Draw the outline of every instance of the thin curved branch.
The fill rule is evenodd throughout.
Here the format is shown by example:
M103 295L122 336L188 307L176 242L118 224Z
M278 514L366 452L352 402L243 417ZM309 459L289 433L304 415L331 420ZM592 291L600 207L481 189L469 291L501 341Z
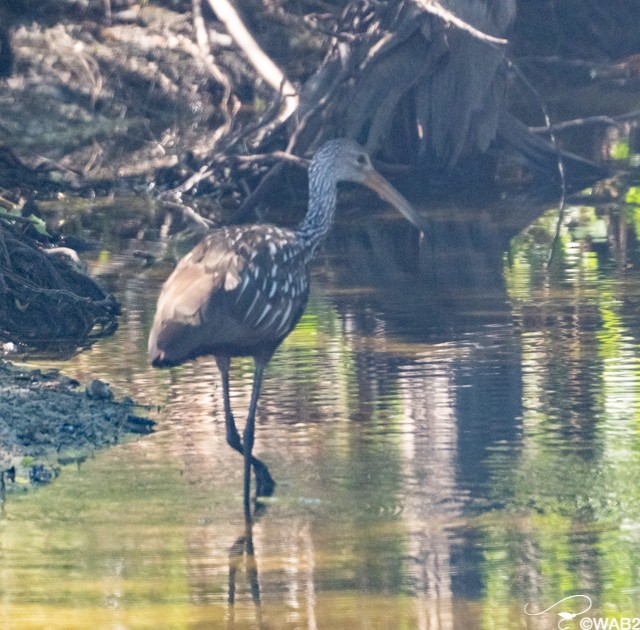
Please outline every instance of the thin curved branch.
M466 32L477 39L493 44L504 45L508 44L508 40L503 38L499 38L485 33L474 27L463 20L450 11L446 9L437 1L421 0L413 0L417 5L426 12L436 16L451 24L457 28Z
M615 117L600 115L574 119L564 121L547 126L542 126L530 127L530 130L536 133L542 133L552 131L561 131L568 128L591 125L596 125L620 127L626 122L640 119L640 110L635 110Z

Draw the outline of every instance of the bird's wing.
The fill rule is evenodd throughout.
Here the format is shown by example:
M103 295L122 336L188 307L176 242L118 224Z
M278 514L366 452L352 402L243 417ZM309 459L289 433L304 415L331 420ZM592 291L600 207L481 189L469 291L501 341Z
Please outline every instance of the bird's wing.
M212 232L181 261L165 283L160 295L149 342L149 352L152 359L157 358L159 363L172 364L203 354L230 351L241 354L246 350L249 355L256 344L275 348L297 322L305 307L308 294L308 277L303 249L292 232L279 228L230 227Z
M214 232L197 245L188 255L183 258L163 286L158 300L156 319L162 322L172 321L186 324L197 325L202 322L203 308L216 293L226 288L233 288L233 279L245 265L243 259L234 252L225 248L223 235Z
M309 287L309 280L303 248L297 240L291 238L291 233L275 227L272 232L261 236L259 243L253 243L243 268L239 274L237 288L230 292L230 311L249 336L257 335L264 340L275 340L286 336L298 321L306 304Z

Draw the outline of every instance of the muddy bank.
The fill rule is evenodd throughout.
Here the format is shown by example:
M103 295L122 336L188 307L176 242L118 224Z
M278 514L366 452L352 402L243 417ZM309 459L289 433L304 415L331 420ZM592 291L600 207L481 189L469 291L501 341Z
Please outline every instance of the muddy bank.
M102 16L80 10L79 2L45 3L29 12L14 12L11 23L14 64L12 75L5 80L0 95L0 180L4 188L29 194L36 189L40 195L59 192L69 194L106 193L119 186L132 186L137 189L178 183L192 171L180 163L210 152L215 130L226 123L225 89L212 73L211 63L204 59L194 43L193 26L189 15L157 4L136 6L136 14L130 20L115 19L109 27L102 23ZM228 68L236 88L244 92L251 103L254 94L249 71L229 41L217 51L216 62ZM254 110L247 104L248 113L239 117L245 120ZM266 88L259 96L264 100L270 92Z
M152 432L154 422L138 414L145 413L128 398L117 401L106 383L96 381L83 385L55 370L45 372L18 366L2 361L0 365L0 469L5 472L6 487L8 492L25 489L28 485L48 483L57 476L64 465L82 462L96 450Z

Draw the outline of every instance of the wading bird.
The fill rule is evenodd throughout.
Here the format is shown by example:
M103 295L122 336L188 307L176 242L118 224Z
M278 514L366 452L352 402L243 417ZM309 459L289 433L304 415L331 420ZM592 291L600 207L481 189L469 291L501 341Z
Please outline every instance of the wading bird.
M354 141L341 139L326 142L313 157L309 169L309 203L306 217L296 230L265 224L231 226L217 229L204 238L178 265L162 287L148 343L149 360L154 367L174 366L204 355L214 355L222 377L227 443L244 456L244 500L246 510L249 504L251 466L256 471L256 496L271 496L275 484L266 466L253 455L255 416L264 370L277 348L297 324L306 306L309 290L309 265L332 224L337 200L337 183L345 181L360 183L375 191L380 197L393 205L420 230L421 219L406 200L374 169L366 152ZM242 441L235 424L229 398L229 370L231 357L250 356L254 358L255 370L250 405Z

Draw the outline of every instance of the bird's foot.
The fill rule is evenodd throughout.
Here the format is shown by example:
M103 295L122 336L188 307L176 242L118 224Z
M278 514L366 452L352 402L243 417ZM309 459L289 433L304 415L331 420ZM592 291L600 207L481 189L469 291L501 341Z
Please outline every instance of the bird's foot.
M276 484L269 472L267 467L263 464L258 465L254 464L254 468L256 480L256 497L271 497L274 493Z

